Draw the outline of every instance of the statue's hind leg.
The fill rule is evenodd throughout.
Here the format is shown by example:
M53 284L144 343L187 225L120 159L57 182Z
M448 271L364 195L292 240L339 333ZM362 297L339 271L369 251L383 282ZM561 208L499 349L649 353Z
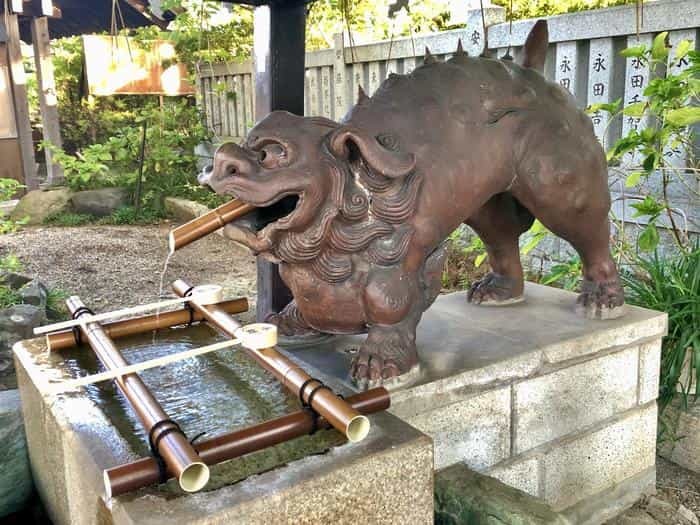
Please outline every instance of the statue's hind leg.
M624 315L624 292L619 277L616 265L610 254L610 225L607 214L603 217L590 217L579 220L557 221L548 221L546 217L542 219L543 224L572 244L581 257L583 268L583 281L580 294L577 300L577 308L586 317L592 319L613 319Z
M520 260L518 241L519 236L529 228L533 221L532 215L509 193L502 193L494 196L466 222L477 233L484 243L489 257L489 261L492 271L483 278L473 283L468 293L468 301L476 304L487 305L501 305L512 304L523 300L523 272Z
M581 257L583 268L583 281L580 294L577 301L579 311L589 319L610 319L619 317L624 314L624 293L619 277L616 265L611 256L610 249L610 222L608 216L610 204L607 187L601 182L601 187L596 189L594 185L596 178L590 176L587 182L581 177L581 185L570 188L547 188L529 195L537 195L527 206L535 212L536 217L551 231L571 244Z

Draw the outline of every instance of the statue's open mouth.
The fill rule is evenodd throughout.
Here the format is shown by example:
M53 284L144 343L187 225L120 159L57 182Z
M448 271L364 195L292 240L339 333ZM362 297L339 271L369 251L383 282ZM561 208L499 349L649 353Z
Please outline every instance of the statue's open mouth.
M291 222L298 209L300 204L303 200L303 196L296 194L290 194L286 195L282 194L271 201L259 205L254 203L249 203L256 206L255 209L241 218L231 223L235 227L248 230L255 234L275 222L276 229L284 229L286 225ZM242 199L239 200L246 202Z

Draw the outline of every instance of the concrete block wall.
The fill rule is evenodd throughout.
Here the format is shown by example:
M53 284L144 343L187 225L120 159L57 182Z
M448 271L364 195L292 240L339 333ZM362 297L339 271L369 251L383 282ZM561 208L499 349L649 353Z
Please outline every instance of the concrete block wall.
M656 399L658 390L661 341L666 329L665 316L659 316L612 330L592 331L584 336L570 339L478 369L406 390L396 391L392 396L392 413L434 438L435 468L440 469L459 462L546 501L555 509L569 515L574 523L600 523L634 502L641 494L654 489L657 415Z

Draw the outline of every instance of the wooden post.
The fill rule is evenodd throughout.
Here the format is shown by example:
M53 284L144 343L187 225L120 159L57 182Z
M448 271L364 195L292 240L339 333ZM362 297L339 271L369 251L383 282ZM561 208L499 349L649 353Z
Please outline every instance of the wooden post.
M32 18L31 28L35 59L40 107L42 120L44 140L59 148L62 146L58 113L56 88L50 46L50 40L47 17ZM53 162L53 154L49 148L44 148L46 163L48 185L58 185L64 182L63 171L61 167Z
M254 47L253 51L255 83L255 119L259 120L274 110L284 110L303 116L304 108L305 45L305 2L301 0L299 2L275 3L268 5L256 7L254 13ZM272 312L279 312L292 298L291 293L280 278L277 266L258 257L257 267L258 271L257 285L258 295L256 314L258 319L262 321Z
M38 184L29 111L26 80L22 59L18 20L18 15L5 13L4 19L0 19L0 24L6 24L7 42L11 76L11 84L14 101L15 114L22 159L23 173L23 182L29 190L38 189Z

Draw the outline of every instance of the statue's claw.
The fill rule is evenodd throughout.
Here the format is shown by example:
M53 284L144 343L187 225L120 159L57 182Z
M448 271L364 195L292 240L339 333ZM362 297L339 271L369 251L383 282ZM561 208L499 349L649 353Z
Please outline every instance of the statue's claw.
M618 279L597 282L585 279L582 284L580 293L577 299L577 310L589 319L614 319L623 315L625 311L624 292Z
M490 306L513 304L521 302L524 300L522 293L516 293L515 290L522 290L522 285L514 278L505 276L491 272L481 279L474 282L468 291L467 298L468 302L481 305Z
M396 380L418 366L418 356L413 338L403 332L400 328L386 327L372 327L368 337L351 363L350 373L353 381L361 389L373 388Z

